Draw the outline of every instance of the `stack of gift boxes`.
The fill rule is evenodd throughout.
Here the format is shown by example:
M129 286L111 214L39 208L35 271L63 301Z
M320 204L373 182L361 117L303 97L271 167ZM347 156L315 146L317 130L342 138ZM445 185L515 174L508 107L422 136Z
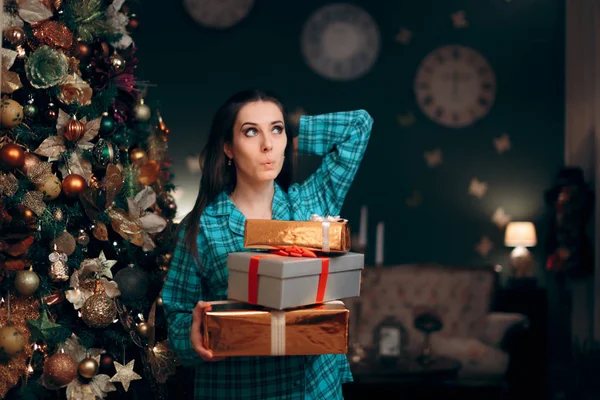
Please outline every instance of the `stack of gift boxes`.
M334 354L346 354L348 347L348 334L349 312L341 299L359 296L361 271L364 267L364 254L350 252L350 234L347 221L336 217L323 217L313 216L309 221L245 220L244 247L249 251L230 253L227 259L228 279L228 300L212 302L211 310L205 313L203 324L205 347L211 350L214 356L264 356Z

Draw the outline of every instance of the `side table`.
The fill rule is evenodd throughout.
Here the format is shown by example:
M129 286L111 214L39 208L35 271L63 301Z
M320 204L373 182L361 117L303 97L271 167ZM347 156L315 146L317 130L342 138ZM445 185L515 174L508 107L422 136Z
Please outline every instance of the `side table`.
M425 391L435 397L442 389L444 382L454 380L458 375L461 365L458 360L439 356L434 358L431 364L423 365L416 361L416 355L402 358L395 364L387 365L374 360L367 359L351 366L354 382L344 386L344 399L355 399L372 398L390 391L395 392L399 390L408 395L411 390L418 391L422 396Z

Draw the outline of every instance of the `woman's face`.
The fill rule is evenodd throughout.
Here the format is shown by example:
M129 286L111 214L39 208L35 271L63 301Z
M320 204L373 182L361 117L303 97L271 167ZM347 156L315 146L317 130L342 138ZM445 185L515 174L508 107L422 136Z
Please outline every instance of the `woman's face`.
M241 108L237 116L233 130L232 143L225 143L224 151L228 158L232 159L236 169L237 178L258 183L273 180L279 175L283 165L285 150L287 143L283 114L277 105L268 101L258 101L248 103Z

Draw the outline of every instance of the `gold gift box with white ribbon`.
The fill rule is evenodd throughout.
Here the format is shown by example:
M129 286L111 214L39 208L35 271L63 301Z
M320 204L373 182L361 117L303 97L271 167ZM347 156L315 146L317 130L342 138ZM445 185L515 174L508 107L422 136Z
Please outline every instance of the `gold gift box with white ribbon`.
M204 314L203 325L204 347L212 351L214 356L273 356L296 355L346 354L348 349L348 333L349 311L342 301L332 301L321 304L284 310L276 310L235 301L211 301L212 309Z
M276 249L282 247L295 245L306 249L329 252L348 252L351 247L350 230L346 220L338 217L321 217L313 215L309 221L293 221L275 220L247 219L245 223L244 242L244 247L248 249Z

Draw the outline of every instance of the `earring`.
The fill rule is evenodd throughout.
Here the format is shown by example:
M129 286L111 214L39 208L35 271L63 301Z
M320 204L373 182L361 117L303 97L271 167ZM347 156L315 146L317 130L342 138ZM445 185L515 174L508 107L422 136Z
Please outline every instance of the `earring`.
M230 166L232 165L232 159L230 158L229 157L227 165Z

